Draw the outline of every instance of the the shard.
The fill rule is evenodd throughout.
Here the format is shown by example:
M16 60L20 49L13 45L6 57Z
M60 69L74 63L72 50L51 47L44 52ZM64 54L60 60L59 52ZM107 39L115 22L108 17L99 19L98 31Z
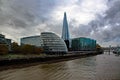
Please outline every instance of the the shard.
M63 25L62 34L62 38L65 42L67 46L68 50L69 48L69 32L68 25L66 12L64 12Z

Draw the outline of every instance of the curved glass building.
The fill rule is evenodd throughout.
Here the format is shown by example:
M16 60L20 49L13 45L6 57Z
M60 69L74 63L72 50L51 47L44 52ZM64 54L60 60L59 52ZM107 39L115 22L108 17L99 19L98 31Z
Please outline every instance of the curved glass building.
M43 32L42 34L41 32L41 37L43 41L43 47L45 52L48 53L66 53L68 51L67 48L67 47L63 39L60 38L60 37L53 33L49 32Z

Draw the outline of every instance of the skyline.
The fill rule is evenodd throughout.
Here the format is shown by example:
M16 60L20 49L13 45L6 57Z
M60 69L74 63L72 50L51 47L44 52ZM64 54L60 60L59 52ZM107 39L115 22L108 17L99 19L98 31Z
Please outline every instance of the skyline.
M46 31L53 32L61 36L62 31L63 19L64 12L68 13L67 14L68 24L69 26L70 38L79 37L87 37L95 39L99 44L103 46L116 45L120 45L120 9L119 11L120 5L120 1L118 0L73 0L64 0L60 1L56 0L49 1L45 0L0 0L0 32L5 35L6 35L7 38L10 38L14 40L15 41L19 42L19 39L22 37L34 35L38 35L42 32Z

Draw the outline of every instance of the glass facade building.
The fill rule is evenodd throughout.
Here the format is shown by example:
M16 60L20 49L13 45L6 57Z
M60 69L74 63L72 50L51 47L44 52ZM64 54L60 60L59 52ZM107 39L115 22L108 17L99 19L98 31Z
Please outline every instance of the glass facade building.
M84 51L95 50L96 48L96 40L90 39L91 38L79 37L81 38L76 38L72 39L72 50L77 51L81 51L79 50Z
M69 40L69 30L68 25L66 12L64 12L63 24L62 35L62 39L65 40Z
M41 32L41 37L43 41L43 47L45 52L48 53L66 53L68 51L67 48L67 47L63 39L60 38L60 37L53 33L49 32L43 32L42 34Z
M67 46L68 50L70 48L70 44L69 31L68 25L66 12L64 12L63 24L62 33L62 38L65 42Z
M4 44L7 45L9 51L11 51L11 39L9 39L5 38L5 35L0 34L0 44Z
M6 40L4 35L0 34L0 44L6 44Z
M42 39L41 39L40 35L36 36L32 36L21 38L21 45L30 44L28 45L33 45L37 47L42 47L43 45Z

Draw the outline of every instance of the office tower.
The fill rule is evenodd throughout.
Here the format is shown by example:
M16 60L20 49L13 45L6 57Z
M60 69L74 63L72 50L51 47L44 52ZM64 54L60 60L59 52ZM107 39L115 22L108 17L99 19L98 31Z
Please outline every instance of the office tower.
M68 49L69 49L69 43L70 45L69 36L69 32L68 25L66 12L64 12L63 25L62 34L62 38L65 42Z

